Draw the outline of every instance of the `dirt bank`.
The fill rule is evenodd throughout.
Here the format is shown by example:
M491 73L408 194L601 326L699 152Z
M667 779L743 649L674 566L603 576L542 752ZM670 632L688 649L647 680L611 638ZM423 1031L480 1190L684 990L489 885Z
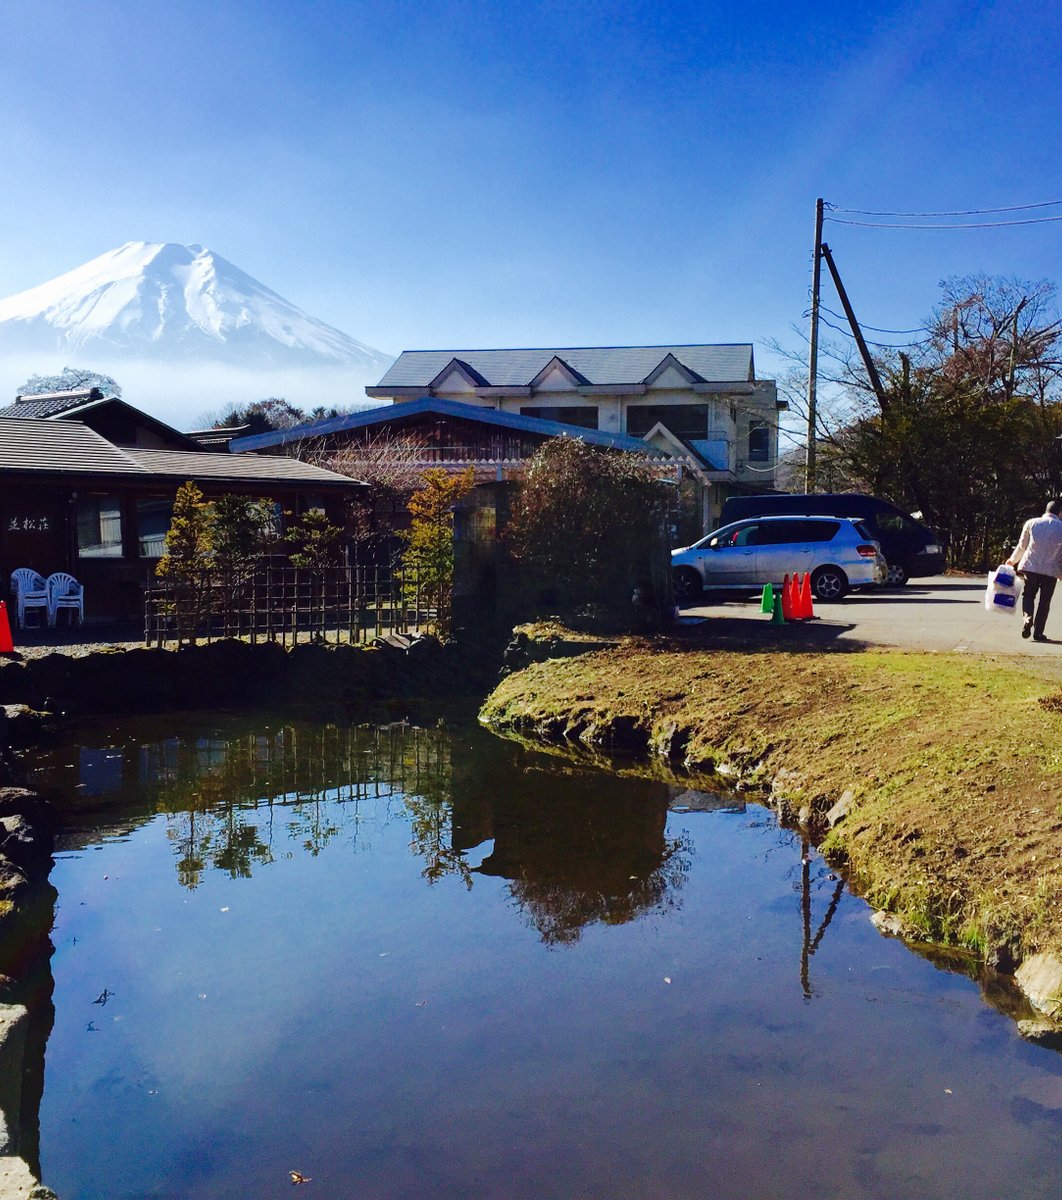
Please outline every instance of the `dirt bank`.
M1023 962L1048 971L1062 968L1062 698L1057 681L1037 677L1007 661L958 655L881 650L856 653L785 650L695 649L671 641L633 641L595 652L531 665L505 678L484 704L480 717L490 725L549 741L578 743L601 750L665 759L678 769L717 770L742 788L758 791L788 819L808 824L829 860L844 867L854 887L913 937L967 948L1001 970L1012 971ZM1062 1011L1062 990L1049 983L1032 997L1042 1011Z

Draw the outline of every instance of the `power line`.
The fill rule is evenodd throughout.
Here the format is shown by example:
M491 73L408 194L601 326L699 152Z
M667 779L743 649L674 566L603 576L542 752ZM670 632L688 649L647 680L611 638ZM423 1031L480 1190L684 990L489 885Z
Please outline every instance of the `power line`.
M1062 200L991 208L929 212L909 212L843 209L831 204L826 205L830 211L851 215L936 218L950 216L980 215L1029 210L1062 205Z
M921 230L970 229L995 228L1036 224L1062 221L1062 215L1008 221L972 223L912 224L902 223L885 223L850 220L829 216L823 219L837 224L874 228Z
M854 339L854 335L851 330L842 327L837 325L823 317L819 317L824 325L843 335ZM870 345L881 348L890 349L899 349L903 347L894 344L884 343L870 339L863 339ZM919 341L914 343L905 343L906 345L917 344L926 339L919 339Z
M903 335L921 332L929 333L931 331L924 327L916 327L912 329L904 329L902 330L871 326L865 322L861 322L862 327L877 332L898 335ZM845 317L825 305L821 305L822 309L830 314L838 320L845 320Z

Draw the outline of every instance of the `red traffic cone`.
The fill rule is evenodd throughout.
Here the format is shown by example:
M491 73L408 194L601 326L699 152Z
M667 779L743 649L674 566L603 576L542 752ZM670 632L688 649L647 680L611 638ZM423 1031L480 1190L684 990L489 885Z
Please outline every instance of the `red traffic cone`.
M808 620L815 619L813 604L813 596L810 573L805 573L802 586L800 592L800 613L801 619Z
M9 619L6 607L6 602L0 600L0 654L9 654L14 653L14 648Z
M782 612L784 620L791 621L795 618L793 599L793 589L792 585L793 581L787 573L783 578L782 593Z

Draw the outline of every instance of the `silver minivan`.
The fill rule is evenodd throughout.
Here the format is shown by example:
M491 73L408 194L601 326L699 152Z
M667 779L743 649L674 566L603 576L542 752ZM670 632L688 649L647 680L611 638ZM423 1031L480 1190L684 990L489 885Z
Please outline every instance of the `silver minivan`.
M735 522L718 529L691 546L671 551L674 594L680 603L697 599L703 589L714 590L751 591L765 583L780 584L785 576L810 574L814 597L821 601L839 600L852 588L880 585L885 580L886 564L879 545L860 521L842 517L818 515L763 517Z

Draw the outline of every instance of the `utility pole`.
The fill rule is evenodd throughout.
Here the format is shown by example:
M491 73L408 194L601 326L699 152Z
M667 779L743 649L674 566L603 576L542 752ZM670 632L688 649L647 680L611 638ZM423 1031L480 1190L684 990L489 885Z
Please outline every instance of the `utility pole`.
M816 416L818 337L824 200L820 197L816 202L815 228L809 345L809 371L807 391L807 424L805 483L805 493L813 492L816 485Z
M871 386L882 410L887 410L889 402L858 322L828 245L822 243L821 252L827 264L869 378Z

